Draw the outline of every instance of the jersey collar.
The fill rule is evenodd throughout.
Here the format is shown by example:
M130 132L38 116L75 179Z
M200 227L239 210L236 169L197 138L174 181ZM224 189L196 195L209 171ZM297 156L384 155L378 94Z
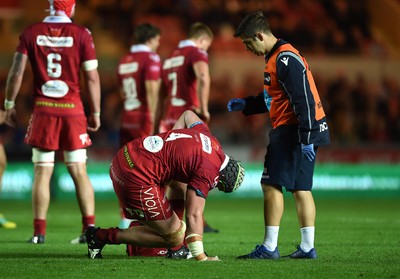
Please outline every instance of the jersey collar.
M178 48L189 47L187 46L192 46L196 47L197 45L191 40L190 40L186 39L188 40L183 40L179 42L178 47Z
M286 43L286 41L282 39L278 39L277 41L269 53L265 55L265 61L267 62L274 52L281 46L288 43L287 41Z
M221 166L219 171L222 171L227 165L229 161L229 156L225 154L225 158L224 161Z
M137 45L132 45L130 49L130 52L134 53L137 52L150 52L152 51L151 48L143 44L135 44Z
M47 16L43 21L43 22L50 23L70 23L72 22L70 18L66 16Z

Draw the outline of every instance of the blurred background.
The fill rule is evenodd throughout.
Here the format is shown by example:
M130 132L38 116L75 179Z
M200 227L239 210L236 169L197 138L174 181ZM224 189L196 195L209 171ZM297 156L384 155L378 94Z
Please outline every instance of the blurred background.
M316 181L320 188L389 189L400 193L400 31L399 27L400 9L400 0L205 0L77 0L75 22L89 28L93 36L98 56L102 95L102 125L100 131L92 135L93 146L88 149L89 157L88 165L102 163L104 175L97 179L99 183L108 177L106 166L117 150L119 121L121 106L115 72L117 63L121 56L130 49L133 28L137 23L149 22L158 26L162 31L161 43L158 52L163 60L174 49L180 40L185 39L188 25L200 21L210 26L216 36L209 51L211 78L210 110L211 116L210 128L215 136L220 140L226 151L249 165L248 183L257 190L270 129L269 120L267 114L245 117L240 113L227 113L226 104L230 98L257 94L262 91L264 60L246 51L240 40L233 37L233 32L246 13L262 9L269 20L274 35L291 43L306 57L314 76L327 115L333 145L319 149ZM5 83L19 35L25 27L47 17L48 0L0 0L0 83L1 101L4 100ZM29 66L25 73L23 85L16 102L19 120L17 129L1 128L10 165L4 179L3 197L12 192L13 181L21 180L17 188L29 183L18 170L33 171L30 163L31 149L23 141L32 106L32 76Z

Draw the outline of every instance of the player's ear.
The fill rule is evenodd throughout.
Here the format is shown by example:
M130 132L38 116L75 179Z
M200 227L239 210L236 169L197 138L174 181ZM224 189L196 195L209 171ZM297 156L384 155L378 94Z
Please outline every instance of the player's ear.
M255 39L257 39L261 41L265 40L264 39L264 38L261 32L257 32L255 35Z

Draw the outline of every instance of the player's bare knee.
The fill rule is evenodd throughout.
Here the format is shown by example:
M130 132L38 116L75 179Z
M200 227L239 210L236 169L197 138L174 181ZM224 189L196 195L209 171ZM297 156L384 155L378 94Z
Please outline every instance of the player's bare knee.
M182 221L180 221L181 223L179 228L175 231L165 235L163 235L163 237L168 243L170 247L172 247L180 245L183 243L186 229L186 226L184 222Z

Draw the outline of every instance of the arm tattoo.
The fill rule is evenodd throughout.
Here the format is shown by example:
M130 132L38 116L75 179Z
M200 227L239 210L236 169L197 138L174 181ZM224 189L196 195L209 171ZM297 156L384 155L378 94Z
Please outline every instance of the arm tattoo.
M12 66L9 72L7 80L7 84L10 86L14 86L17 78L21 75L23 74L23 67L22 63L23 55L22 53L16 53L14 56L14 58Z
M15 58L14 56L14 61L13 66L11 70L13 75L20 75L23 69L22 68L22 60L23 54L21 53L16 53Z

